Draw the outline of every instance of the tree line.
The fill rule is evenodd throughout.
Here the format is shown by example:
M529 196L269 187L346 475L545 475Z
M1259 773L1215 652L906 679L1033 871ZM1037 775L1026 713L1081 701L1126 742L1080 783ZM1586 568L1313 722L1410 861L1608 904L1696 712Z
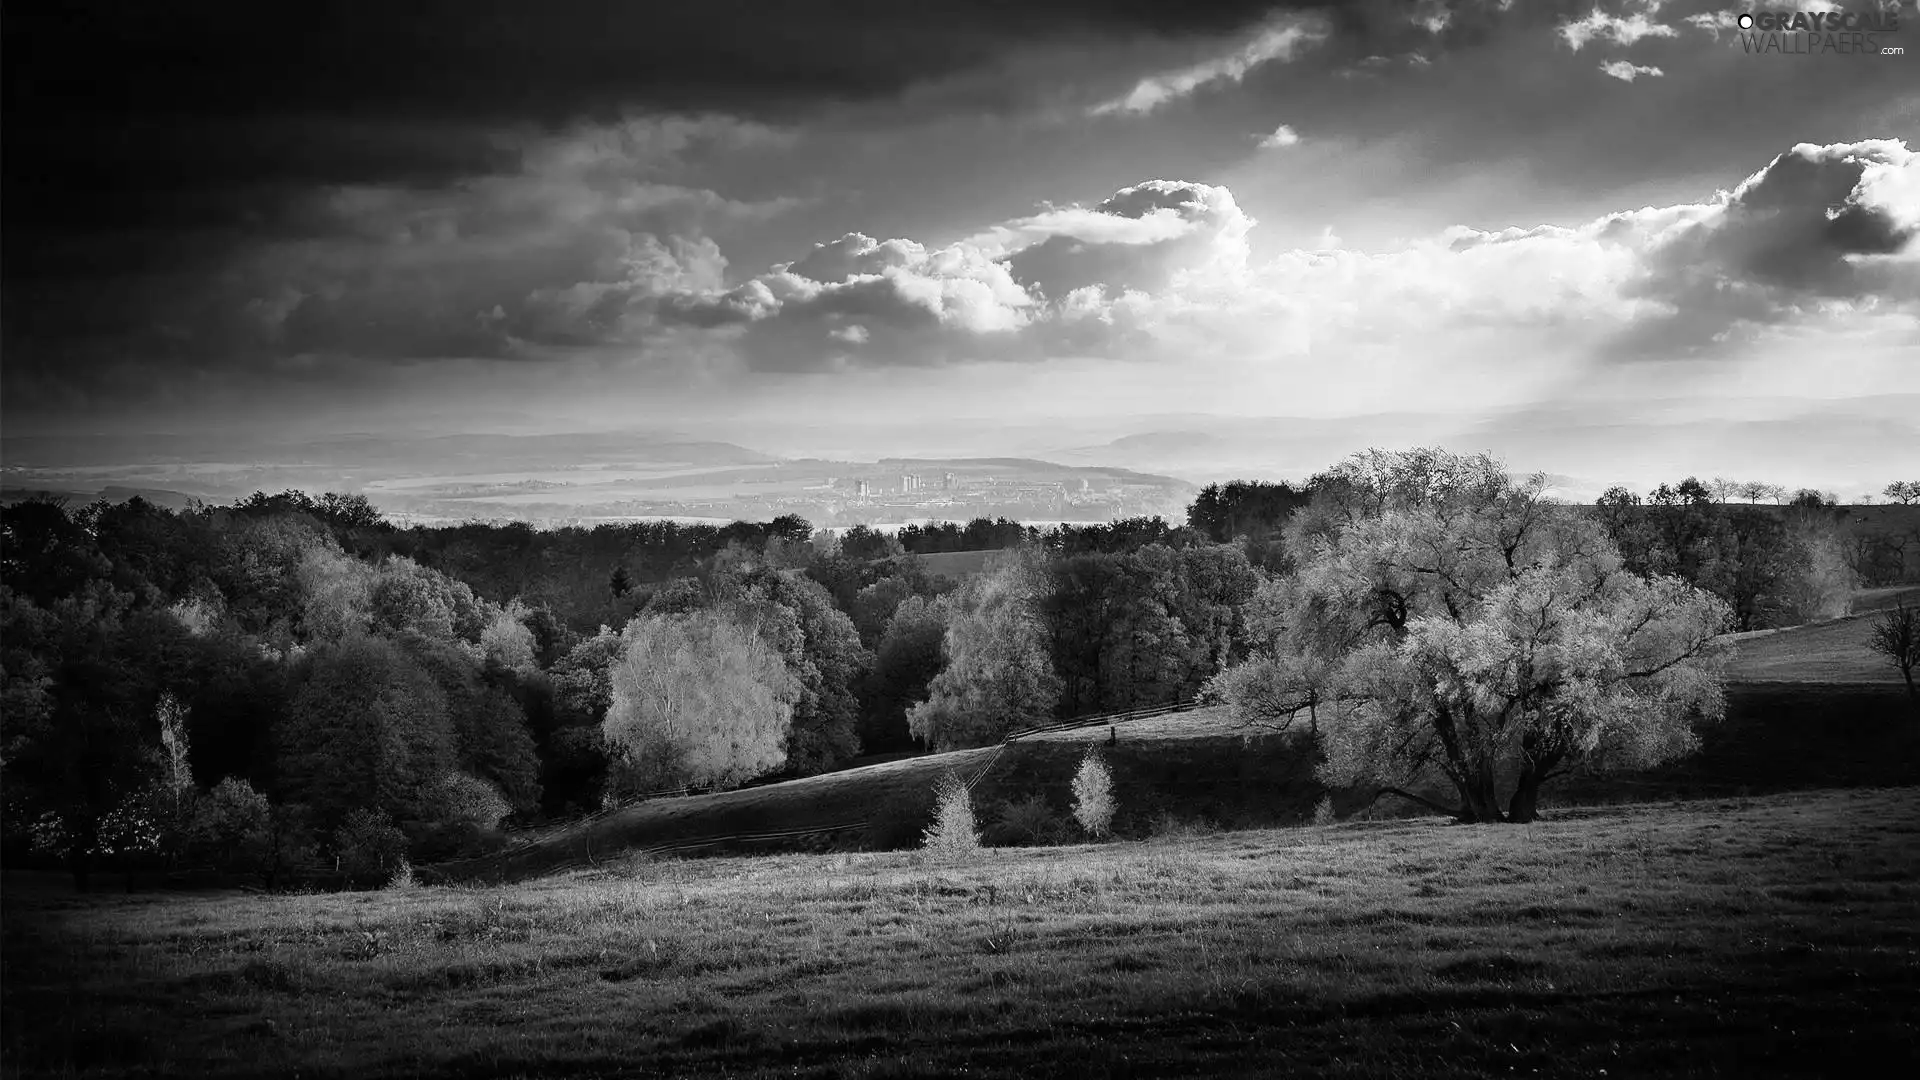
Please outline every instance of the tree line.
M718 527L667 522L538 531L523 525L394 528L361 496L288 492L174 512L135 499L76 508L45 498L1 508L0 658L6 859L61 859L81 877L103 860L156 865L243 864L272 876L322 864L379 868L481 852L501 843L501 825L564 818L647 792L822 773L866 755L983 745L1033 723L1217 695L1254 717L1305 714L1311 729L1360 699L1334 659L1383 631L1401 648L1427 640L1441 611L1466 633L1484 595L1356 584L1382 566L1373 544L1411 545L1423 534L1548 556L1570 542L1621 580L1674 583L1724 606L1731 629L1778 625L1834 612L1861 573L1860 553L1832 506L1722 506L1698 480L1550 511L1536 489L1492 487L1493 466L1428 455L1357 458L1299 485L1238 482L1204 488L1180 525L1153 518L1043 530L987 519L888 536L863 527L819 535L799 517ZM917 555L952 542L1002 546L987 571L958 582L930 573ZM1491 795L1460 791L1484 816ZM1499 576L1474 564L1488 590Z
M518 526L395 529L360 497L287 492L174 512L137 499L78 507L40 498L1 508L0 654L6 859L63 861L83 881L95 866L171 867L240 862L272 877L325 866L385 868L476 853L500 844L502 825L569 817L645 792L826 772L865 754L964 745L1069 711L1159 702L1190 694L1237 648L1235 610L1252 591L1253 573L1231 548L1210 548L1160 521L1057 531L1010 554L1005 565L960 584L928 573L916 556L849 552L796 517L716 528L665 523L543 533Z

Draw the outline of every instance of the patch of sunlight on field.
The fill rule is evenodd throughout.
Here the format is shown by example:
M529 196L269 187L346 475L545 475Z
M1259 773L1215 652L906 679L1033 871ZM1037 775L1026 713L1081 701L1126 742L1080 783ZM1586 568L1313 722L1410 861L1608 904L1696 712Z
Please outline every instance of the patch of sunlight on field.
M1868 644L1874 621L1872 616L1857 617L1786 629L1774 633L1750 637L1735 642L1736 652L1726 671L1732 681L1766 682L1900 683L1900 672L1885 657L1873 652Z

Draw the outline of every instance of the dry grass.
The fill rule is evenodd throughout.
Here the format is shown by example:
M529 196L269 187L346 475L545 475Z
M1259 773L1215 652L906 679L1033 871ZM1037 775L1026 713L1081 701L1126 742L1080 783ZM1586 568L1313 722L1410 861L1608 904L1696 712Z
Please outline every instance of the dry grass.
M1876 616L1864 614L1827 622L1749 636L1737 641L1735 655L1728 668L1728 678L1740 682L1844 683L1851 684L1901 683L1900 671L1885 657L1870 650L1868 642Z
M500 888L440 887L361 895L76 897L51 889L6 894L5 1048L8 1075L413 1076L845 1076L1488 1075L1831 1075L1920 1054L1920 804L1911 788L1569 812L1533 827L1473 828L1401 822L1221 834L1069 848L988 851L972 862L931 863L909 853L640 862Z

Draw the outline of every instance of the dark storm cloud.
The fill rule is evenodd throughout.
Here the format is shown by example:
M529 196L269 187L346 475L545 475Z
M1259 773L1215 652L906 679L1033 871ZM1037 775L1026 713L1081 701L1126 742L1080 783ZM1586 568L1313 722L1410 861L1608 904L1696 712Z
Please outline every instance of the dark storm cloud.
M1276 8L1321 11L1371 50L1383 36L1408 32L1390 0L1215 0L1203 4L1144 0L857 0L835 3L768 3L752 0L670 4L560 0L485 6L462 0L419 0L390 4L327 0L267 13L256 4L205 0L167 5L45 1L7 4L3 40L8 219L55 228L107 227L156 219L211 224L250 221L283 185L387 181L428 184L512 165L511 155L488 139L501 126L615 119L628 110L727 114L788 121L825 102L888 99L918 83L989 65L1011 49L1049 42L1218 36L1243 29Z
M57 376L133 355L155 363L327 341L388 354L419 347L496 352L507 327L475 324L463 294L414 318L401 298L309 281L275 282L279 267L259 265L261 248L332 236L340 224L324 193L345 185L445 193L472 179L522 174L525 141L500 137L640 114L726 115L789 123L828 103L890 100L917 83L991 66L1006 51L1052 42L1222 35L1249 25L1274 5L1238 0L1189 5L1146 0L941 0L792 4L721 0L692 4L543 1L494 6L443 0L381 4L335 0L272 9L221 0L162 5L64 1L5 5L4 53L3 253L4 341L10 376ZM270 293L281 285L306 296L281 303Z
M103 113L273 115L336 111L559 120L642 101L664 108L766 113L824 98L857 99L894 94L913 81L987 62L1008 45L1041 37L1143 33L1169 36L1230 31L1276 5L1253 2L1171 4L1134 0L1033 0L943 0L772 4L751 0L674 4L563 0L497 5L441 0L376 5L354 0L324 0L268 15L255 4L199 1L168 5L68 2L9 6L8 94L28 93L35 107Z
M895 95L914 82L986 64L1011 46L1052 38L1222 33L1244 24L1268 5L1240 2L1182 5L1140 2L946 0L900 3L777 4L732 0L675 5L558 0L497 6L450 0L381 4L332 0L266 14L258 5L204 1L182 4L48 3L7 5L4 78L9 180L45 190L178 192L245 182L445 179L495 163L483 132L507 123L559 124L585 117L613 118L631 107L786 119L823 101L855 101Z

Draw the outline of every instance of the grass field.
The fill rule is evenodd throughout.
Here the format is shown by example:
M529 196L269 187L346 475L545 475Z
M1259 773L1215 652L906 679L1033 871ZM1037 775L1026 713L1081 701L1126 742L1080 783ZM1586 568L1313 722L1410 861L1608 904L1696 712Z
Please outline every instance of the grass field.
M1867 613L1886 610L1902 604L1909 606L1920 605L1920 586L1908 585L1896 585L1857 590L1853 593L1851 606L1853 613Z
M1870 650L1869 639L1878 612L1892 607L1897 603L1920 604L1920 590L1909 585L1856 592L1853 617L1766 632L1735 636L1736 652L1728 668L1728 677L1736 682L1858 683L1902 683L1899 672L1889 659Z
M1275 829L1253 827L1303 821L1326 794L1345 815L1357 797L1321 788L1298 747L1276 738L1243 741L1222 708L1124 722L1106 754L1121 798L1120 841L1102 845L989 850L964 863L932 863L909 851L655 860L621 850L730 834L812 829L786 846L853 848L947 771L985 774L975 794L982 805L1039 794L1062 813L1082 743L1106 741L1106 728L1042 736L1006 747L907 759L760 788L651 803L534 837L499 860L433 869L437 878L536 879L363 894L75 896L64 878L6 880L0 1076L849 1076L1673 1076L1844 1075L1920 1061L1920 773L1920 714L1899 686L1850 675L1858 619L1739 640L1728 717L1689 759L1630 777L1569 777L1544 793L1545 821L1527 827L1455 827L1431 818Z
M990 559L1006 554L999 550L929 553L916 556L928 572L937 577L943 576L958 581L984 572Z
M907 852L625 863L514 886L299 896L74 896L57 887L7 890L3 1041L7 1075L299 1077L784 1076L1624 1076L1897 1075L1920 1060L1920 800L1910 788L1586 810L1527 827L1451 827L1429 822L1367 823L1046 849L990 850L965 863L935 864Z
M1738 650L1728 669L1729 678L1744 682L1902 683L1900 673L1887 658L1873 653L1867 646L1874 619L1868 615L1793 628L1746 638L1738 643Z

